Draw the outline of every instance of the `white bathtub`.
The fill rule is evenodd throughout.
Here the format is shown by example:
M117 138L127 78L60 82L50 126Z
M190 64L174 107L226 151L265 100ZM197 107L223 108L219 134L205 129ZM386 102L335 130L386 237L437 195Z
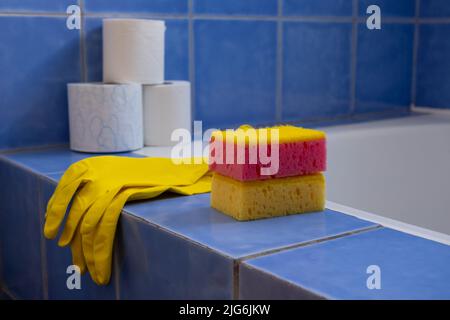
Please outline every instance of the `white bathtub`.
M406 232L444 243L450 244L450 111L421 112L427 109L420 109L419 115L395 119L369 122L365 123L322 128L327 132L328 142L327 200L327 207L341 211Z

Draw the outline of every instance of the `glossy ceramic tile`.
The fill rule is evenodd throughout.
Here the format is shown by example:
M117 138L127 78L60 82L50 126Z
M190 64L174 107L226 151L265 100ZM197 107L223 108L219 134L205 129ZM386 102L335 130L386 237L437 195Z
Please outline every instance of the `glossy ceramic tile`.
M82 276L80 282L81 288L70 290L67 286L67 280L71 273L67 274L67 269L72 263L71 253L69 247L62 248L57 245L57 239L53 240L45 240L45 254L44 256L46 269L48 297L50 299L115 299L115 270L113 269L112 281L106 286L97 286L91 279L87 273ZM40 179L39 184L40 192L39 211L43 220L47 203L57 184L52 183L45 179Z
M283 14L289 16L293 15L302 16L352 16L352 0L317 0L313 1L307 0L283 0Z
M350 66L351 36L351 24L341 23L310 23L288 22L284 24L283 89L283 107L282 112L283 120L305 120L345 114L349 113L350 99Z
M384 24L381 30L371 30L367 29L365 24L360 24L358 31L358 41L356 87L356 113L383 111L399 108L409 109L411 101L411 86L414 26L407 24Z
M360 16L366 16L370 15L366 13L367 9L370 5L378 5L380 8L382 17L409 17L411 18L415 16L415 10L416 0L394 0L396 1L388 0L359 0L359 4L358 4ZM427 2L427 0L421 2Z
M0 159L0 179L2 186L0 193L0 245L1 277L4 286L16 297L22 299L40 299L44 298L41 261L41 224L38 207L38 185L37 178L17 167L7 163Z
M450 2L447 0L421 0L420 7L420 16L423 17L450 17Z
M323 212L295 215L277 218L245 222L239 222L215 210L210 207L210 193L185 197L181 196L137 203L130 203L124 209L130 213L196 242L235 258L270 250L297 243L318 239L371 226L372 223L329 210Z
M277 0L229 0L225 1L203 0L193 0L193 12L203 14L220 14L243 15L277 15Z
M132 0L122 1L124 0L84 0L85 10L89 13L114 13L118 12L123 13L155 13L178 14L188 13L188 0Z
M232 278L233 268L233 261L219 254L159 228L145 223L139 219L123 214L120 220L118 235L118 257L120 273L120 299L231 299L233 282Z
M251 275L247 278L248 270L240 276L241 298L283 298L272 294L272 286L280 293L279 286L284 288L286 297L292 291L291 297L298 297L295 291L301 288L319 295L334 299L450 299L450 289L448 285L450 277L450 247L448 246L392 230L383 228L295 249L255 259L245 262L248 267L257 269L252 272L262 273L258 276ZM368 289L367 284L369 278L374 272L367 273L368 266L378 266L380 270L380 289ZM266 291L260 292L263 287Z
M60 13L62 12L66 12L67 7L73 4L77 4L77 0L38 0L40 1L32 0L0 0L0 12L4 11L5 12L56 12Z
M0 86L2 90L2 97L0 105L0 149L12 148L31 145L54 144L68 141L67 101L66 88L66 82L80 81L79 46L79 31L66 29L66 18L29 17L1 16L0 21L0 64L2 68L0 75Z
M196 20L194 25L195 39L195 78L196 82L195 101L195 120L202 120L204 128L233 126L245 123L260 123L274 121L275 111L276 22L268 21L242 21Z
M446 24L424 24L420 25L419 38L418 60L417 67L417 88L416 105L421 106L426 106L442 108L450 108L450 40L449 36L450 30L450 25Z
M11 161L13 161L34 171L39 174L59 173L65 171L71 164L83 159L95 156L104 155L106 154L93 154L70 151L67 147L58 147L52 148L29 151L22 151L0 155L0 158L4 157ZM120 156L142 157L142 156L129 152L119 153L113 155Z
M170 80L188 80L189 76L188 49L188 24L187 20L171 20L165 19L166 23L165 46L165 79ZM102 81L102 19L98 18L86 18L86 25L85 29L86 37L86 45L87 73L88 81Z

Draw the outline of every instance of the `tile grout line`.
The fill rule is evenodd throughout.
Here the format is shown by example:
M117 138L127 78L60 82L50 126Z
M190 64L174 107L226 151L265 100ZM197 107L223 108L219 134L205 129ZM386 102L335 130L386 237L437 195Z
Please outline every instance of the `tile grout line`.
M304 247L329 241L347 237L348 236L356 235L362 233L379 229L383 228L385 227L379 224L371 226L350 231L341 233L334 235L326 237L308 241L298 243L281 247L281 248L272 249L241 257L237 259L240 263L248 260L270 255L273 254Z
M277 19L277 33L276 37L277 39L276 64L276 87L275 116L275 120L280 123L282 119L283 99L282 95L283 89L283 41L284 43L283 34L284 27L282 19ZM278 18L282 17L283 13L283 0L278 0Z
M193 130L193 122L195 119L196 112L195 99L196 95L195 93L196 89L195 80L195 56L194 58L195 51L194 44L195 46L194 31L194 27L193 23L194 23L192 16L193 16L193 0L188 0L188 75L191 88L191 130Z
M358 35L358 28L359 26L358 21L359 9L358 0L353 0L352 5L353 16L352 19L351 45L350 75L350 101L349 114L351 115L355 113L356 107L356 81L357 57Z
M114 275L114 279L115 299L117 300L121 300L120 289L120 267L118 253L118 237L116 236L114 237L113 254L113 261Z
M149 18L191 20L237 20L260 21L305 22L318 23L352 23L354 16L297 16L259 15L230 15L208 14L176 14L154 13L131 13L109 12L103 12L99 13L84 13L84 17L99 18L111 17L136 18ZM436 18L420 18L385 17L382 23L389 24L450 24L450 17ZM66 13L60 12L23 12L5 11L0 13L0 17L5 17L9 16L18 17L67 17ZM366 18L357 16L358 23L364 23Z
M415 22L414 26L413 45L412 71L411 78L411 85L410 92L411 90L410 104L412 108L416 105L417 85L417 62L418 58L419 40L419 22L418 22L420 15L420 0L415 0Z
M239 296L240 278L240 273L239 275L240 267L240 263L238 259L233 259L233 280L232 287L233 285L232 299L235 300L239 300Z
M80 72L81 82L86 82L87 80L87 66L86 55L86 51L85 30L84 32L85 26L85 15L84 0L78 0L78 3L80 7L80 23L81 23L79 32L80 40Z
M42 195L43 197L42 189L41 180L38 175L35 178L37 182L37 189L38 209L40 228L39 232L40 236L40 240L41 270L42 281L43 299L48 301L49 297L48 278L47 253L46 248L46 242L44 237L43 232L44 223L43 218L45 215L45 210L42 206L43 202Z

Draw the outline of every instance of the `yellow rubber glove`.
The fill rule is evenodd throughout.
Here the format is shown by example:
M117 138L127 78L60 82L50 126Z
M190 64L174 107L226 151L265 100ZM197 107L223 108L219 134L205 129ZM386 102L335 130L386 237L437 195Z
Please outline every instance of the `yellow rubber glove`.
M162 186L146 188L126 188L116 195L112 201L100 199L90 208L84 217L81 224L82 244L82 248L91 277L98 284L108 284L110 277L114 239L117 223L124 204L129 201L149 199L157 196L166 191L187 195L209 192L211 188L211 175L205 175L192 185L186 186L174 186L172 187Z
M82 160L70 166L63 176L48 204L44 229L45 238L54 239L57 234L71 200L72 204L61 236L58 243L61 246L71 245L73 261L84 271L86 266L85 256L92 267L92 249L88 252L83 251L83 240L82 233L86 234L86 243L93 242L89 238L100 220L105 209L122 190L127 190L128 188L147 189L145 198L154 197L171 188L175 191L180 187L193 185L209 171L206 163L196 164L174 164L171 159L161 158L132 158L109 156L102 156ZM211 189L203 184L205 193ZM86 222L82 219L88 210ZM86 245L86 249L93 247ZM83 220L83 224L79 223Z

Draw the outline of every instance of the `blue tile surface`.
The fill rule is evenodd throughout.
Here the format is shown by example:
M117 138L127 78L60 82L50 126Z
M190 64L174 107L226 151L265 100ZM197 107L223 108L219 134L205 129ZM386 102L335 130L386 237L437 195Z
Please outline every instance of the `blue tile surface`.
M417 88L416 105L444 108L450 108L450 40L449 36L450 30L450 25L446 24L425 24L420 26L419 33L419 44L417 68Z
M379 5L381 12L382 22L383 24L383 17L409 17L411 18L415 16L415 4L416 0L394 0L396 1L388 0L359 0L359 16L370 16L366 12L367 8L371 5ZM429 0L425 0L426 3Z
M450 2L447 0L421 0L420 7L420 16L423 17L450 17Z
M253 15L277 15L277 0L229 0L225 1L209 0L193 0L193 9L194 13L206 14L210 14Z
M165 49L165 79L170 80L188 80L189 76L188 49L188 24L187 20L166 20ZM86 43L87 75L88 81L102 81L102 19L96 18L86 18L85 28L86 38Z
M356 86L356 112L366 112L383 111L398 108L409 108L411 101L411 86L414 26L406 24L384 24L380 30L370 30L366 28L365 24L359 24L358 36L357 71Z
M348 113L350 104L350 63L351 41L351 24L327 23L307 23L289 22L284 24L283 91L283 106L282 110L283 120L301 120L324 117L332 115L336 116Z
M20 299L40 299L44 298L41 258L41 232L42 224L40 219L38 207L38 182L36 177L0 159L0 179L2 186L0 193L0 260L2 264L0 268L3 284L14 296Z
M23 17L1 16L0 21L0 63L2 70L0 77L0 86L2 93L2 97L0 101L0 149L12 148L31 145L52 144L68 141L68 127L66 83L80 81L79 36L78 30L67 30L66 25L66 19L53 17Z
M233 126L245 123L260 123L273 121L275 116L276 32L276 23L268 21L217 21L205 20L203 21L195 21L194 27L195 37L195 73L196 81L195 104L195 119L204 121L204 128Z
M38 0L40 1L32 0L0 0L0 11L9 12L66 12L67 7L74 4L78 4L76 0Z
M247 280L244 272L240 277L242 298L251 298L255 296L266 298L274 298L269 290L264 293L258 292L263 288L272 288L272 282L275 287L283 284L276 283L280 279L284 282L284 288L287 292L293 288L298 291L299 287L328 298L339 299L450 299L450 270L448 266L450 262L450 247L445 245L389 229L383 228L316 244L286 251L248 261L244 263L254 269L253 272L266 273L258 278L251 276ZM380 266L381 273L381 289L368 289L366 284L369 276L366 269L372 265ZM257 278L259 283L255 282Z
M233 261L224 256L169 233L154 226L149 225L133 217L123 214L120 220L118 232L118 255L120 274L120 299L231 299L233 290Z
M111 282L106 286L98 286L92 281L88 273L82 275L80 282L82 288L69 290L66 283L69 276L66 272L68 266L72 265L72 259L69 247L60 248L57 244L57 239L53 240L44 240L46 249L45 260L47 279L48 299L90 299L116 299L115 286L116 271L113 267L113 273L111 277ZM48 200L54 191L56 184L52 183L45 179L39 179L39 185L41 197L39 201L39 211L43 222L44 216Z
M234 258L239 258L244 256L278 248L288 245L312 240L372 226L372 223L329 210L321 212L244 222L239 222L230 217L218 212L210 207L210 193L185 197L181 196L172 198L156 199L152 201L126 204L125 210L134 215L199 243Z
M84 3L86 12L91 13L114 13L118 12L123 13L156 13L179 14L187 13L188 9L188 0L125 0L85 0Z
M106 154L93 154L70 151L67 147L54 147L56 148L51 148L39 150L22 151L0 155L0 159L3 157L11 161L13 161L39 174L44 175L51 173L63 173L71 164L83 159L95 156L104 155ZM113 154L116 156L141 157L143 156L130 152L125 152L123 153L119 153Z
M315 1L307 0L283 0L283 14L289 16L293 15L304 16L352 16L352 0L313 0Z

